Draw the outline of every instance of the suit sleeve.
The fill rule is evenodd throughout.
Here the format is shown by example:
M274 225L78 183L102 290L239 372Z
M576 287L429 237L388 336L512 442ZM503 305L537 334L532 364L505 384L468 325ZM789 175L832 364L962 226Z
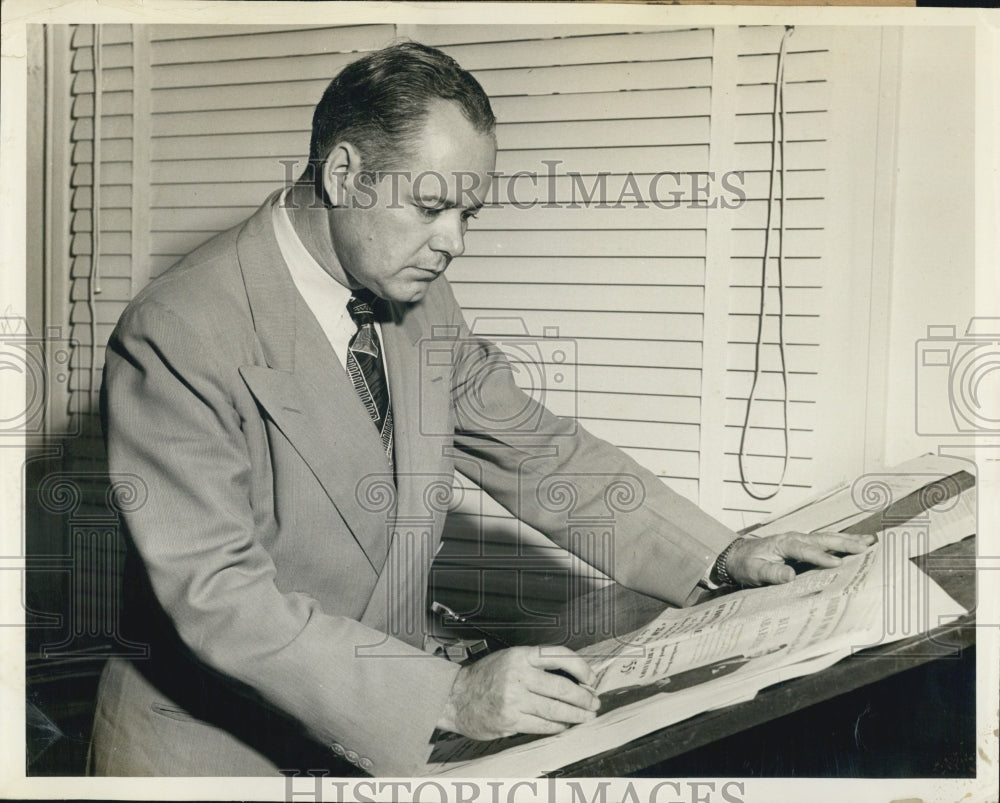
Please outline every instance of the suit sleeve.
M678 605L685 604L720 552L737 534L681 496L615 446L590 434L574 420L555 416L517 387L508 359L495 344L472 335L446 284L442 304L449 310L452 330L458 333L454 354L453 397L457 448L477 461L480 477L471 477L513 514L625 586ZM584 539L570 535L570 518L594 523L606 537Z
M221 364L209 344L218 333L201 331L162 304L147 300L128 309L109 345L102 397L110 470L138 475L148 487L148 503L126 515L127 529L148 571L154 592L185 643L203 663L246 687L299 722L314 739L333 748L341 745L351 759L372 774L410 775L427 761L430 737L450 691L457 667L373 630L352 619L326 613L311 596L277 589L273 560L255 533L249 452L241 427L248 412L237 403L232 384L236 368ZM357 646L381 644L381 652L358 657Z

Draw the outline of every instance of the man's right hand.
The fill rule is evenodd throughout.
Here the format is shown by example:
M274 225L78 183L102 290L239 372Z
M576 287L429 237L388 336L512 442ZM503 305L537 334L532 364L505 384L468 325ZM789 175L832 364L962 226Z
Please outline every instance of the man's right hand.
M582 684L590 685L596 681L594 673L583 659L565 647L515 647L499 651L461 669L457 675L438 727L480 740L509 736L516 733L555 734L571 725L592 720L599 705L598 697L587 688L548 670L561 670L576 678Z

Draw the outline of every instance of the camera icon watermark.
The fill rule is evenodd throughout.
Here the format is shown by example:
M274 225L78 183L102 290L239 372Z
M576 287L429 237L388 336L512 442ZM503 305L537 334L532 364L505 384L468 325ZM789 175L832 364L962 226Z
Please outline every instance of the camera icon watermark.
M928 326L927 338L916 342L916 434L942 436L1000 434L1000 317L972 317L969 322L964 336L958 337L954 326Z
M23 397L9 393L0 393L0 436L41 436L46 434L46 410L52 399L54 388L68 386L71 360L74 344L69 338L63 337L61 327L49 327L44 336L33 336L24 317L5 314L0 316L0 376L14 377L17 373L24 377L25 393ZM67 435L78 434L63 429L60 434Z
M518 317L479 317L474 320L467 336L462 336L457 326L436 326L430 337L420 342L421 383L439 381L447 373L452 380L452 420L442 421L428 405L421 404L421 433L425 435L451 435L445 428L453 425L462 430L509 435L529 435L540 431L547 412L556 412L566 420L558 434L576 434L577 349L574 339L560 337L558 327L544 327L541 337L531 335L523 319Z

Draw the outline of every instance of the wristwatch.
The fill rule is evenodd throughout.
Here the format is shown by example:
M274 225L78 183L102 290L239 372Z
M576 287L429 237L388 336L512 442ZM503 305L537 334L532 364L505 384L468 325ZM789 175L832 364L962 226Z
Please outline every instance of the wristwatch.
M736 538L720 553L715 562L710 576L712 581L719 585L737 585L729 573L728 568L728 560L732 551L738 543L745 539L741 538Z

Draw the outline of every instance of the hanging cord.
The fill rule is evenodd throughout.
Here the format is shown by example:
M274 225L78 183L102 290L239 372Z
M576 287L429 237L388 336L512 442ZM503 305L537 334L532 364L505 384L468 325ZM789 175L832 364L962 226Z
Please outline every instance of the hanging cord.
M776 73L774 105L772 116L772 142L764 252L761 274L760 309L755 347L753 376L741 433L738 460L741 485L749 496L762 501L774 498L783 488L789 460L788 393L784 335L783 260L783 247L785 228L785 130L784 69L787 43L794 30L794 26L786 26L779 48ZM766 306L767 272L771 246L771 233L774 202L775 176L780 170L780 208L777 265L778 329L778 347L781 371L782 393L783 450L781 474L773 492L756 491L745 467L746 444L752 410L761 373L761 359Z
M102 100L101 25L94 24L92 44L94 87L92 145L91 261L88 281L88 296L87 300L90 320L90 357L88 390L91 414L97 412L97 357L98 353L96 295L101 293L100 281L101 217L101 141ZM92 414L91 419L97 418Z

